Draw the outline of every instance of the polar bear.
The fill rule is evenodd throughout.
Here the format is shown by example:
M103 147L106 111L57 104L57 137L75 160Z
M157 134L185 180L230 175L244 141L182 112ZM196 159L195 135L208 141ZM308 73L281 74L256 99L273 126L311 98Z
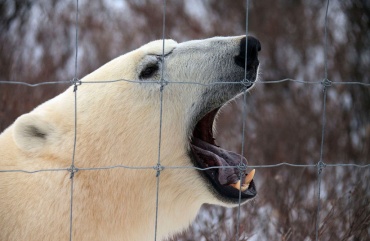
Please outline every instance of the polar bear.
M177 43L173 40L153 41L133 51L114 59L83 78L75 94L72 86L63 93L39 106L29 113L22 115L0 135L0 170L9 170L0 174L0 240L70 240L70 225L73 240L123 240L134 241L153 240L155 235L158 240L163 240L188 227L196 215L202 204L207 203L228 206L237 206L240 192L242 204L257 194L252 171L238 182L240 168L216 168L220 166L237 166L241 161L246 165L246 160L237 154L218 147L213 137L215 120L220 108L240 93L252 87L258 76L260 42L254 37L238 36L234 37L221 37ZM71 172L67 170L71 165L74 144L75 122L75 96L76 100L76 146L74 160L76 171L73 178L73 202L71 206ZM156 202L157 180L159 180L158 211L156 220ZM42 170L47 170L30 174L10 170ZM162 118L160 156L159 151L159 126ZM159 157L163 169L159 172L155 167ZM100 170L95 167L118 167ZM52 171L63 167L66 171ZM71 207L73 212L71 221L70 214ZM111 80L124 80L107 83ZM138 168L119 168L123 166Z

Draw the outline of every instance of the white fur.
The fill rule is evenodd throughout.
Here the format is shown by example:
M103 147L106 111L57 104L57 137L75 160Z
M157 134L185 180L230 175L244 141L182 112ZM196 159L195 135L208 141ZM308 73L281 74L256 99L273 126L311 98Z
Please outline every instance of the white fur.
M160 97L159 87L160 72L154 76L153 84L132 83L124 81L106 84L82 84L77 90L77 141L75 163L76 168L119 165L132 166L156 166L158 151ZM74 177L73 214L73 240L123 240L134 241L153 240L155 219L156 173L154 169L146 170L118 169L91 171L78 171ZM0 240L69 240L70 190L70 173L66 171L58 172L41 172L32 174L18 173L0 173ZM44 103L29 113L21 116L17 121L0 135L0 170L67 168L71 165L74 136L74 95L72 87L58 96ZM168 55L160 66L164 71L164 80L211 83L226 75L232 79L237 71L244 73L242 68L235 66L231 58L239 52L240 37L218 38L178 43L172 40L166 40L164 54ZM160 175L158 226L158 241L186 228L193 221L202 203L224 204L212 195L208 187L196 171L192 169L165 169ZM163 96L163 118L161 152L161 165L166 166L191 166L188 151L189 126L193 120L194 113L199 110L204 103L203 94L206 88L198 85L180 84L171 83L164 87ZM147 63L162 55L162 41L154 41L138 49L114 59L82 79L82 81L97 81L123 79L130 80L138 80L138 75ZM212 89L214 98L227 98L217 89Z

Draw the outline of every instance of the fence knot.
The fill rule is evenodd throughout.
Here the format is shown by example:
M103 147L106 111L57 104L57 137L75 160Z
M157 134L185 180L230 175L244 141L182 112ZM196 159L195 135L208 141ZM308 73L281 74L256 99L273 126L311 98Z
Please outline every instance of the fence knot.
M322 169L326 167L326 164L322 161L320 160L317 164L318 170L318 174L321 174L322 170Z
M248 79L243 79L242 83L244 87L244 90L246 90L254 83Z
M169 82L166 80L162 79L159 81L160 87L160 91L162 92L163 91L165 86L168 85Z
M78 168L77 168L73 165L71 165L71 167L67 169L70 173L70 178L71 180L74 176L74 174L78 172Z
M237 167L239 171L240 176L243 176L241 175L245 174L246 168L247 170L247 165L244 163L242 162L238 164Z
M156 176L157 177L160 175L161 171L165 170L164 169L164 165L163 167L162 165L158 163L157 165L152 168L155 169L157 171Z
M333 84L332 83L329 79L325 78L326 79L322 80L321 84L325 87L329 87Z
M74 87L73 91L76 92L77 91L77 87L81 85L82 84L81 80L80 80L76 77L74 77L71 81L70 79L71 84L75 86Z

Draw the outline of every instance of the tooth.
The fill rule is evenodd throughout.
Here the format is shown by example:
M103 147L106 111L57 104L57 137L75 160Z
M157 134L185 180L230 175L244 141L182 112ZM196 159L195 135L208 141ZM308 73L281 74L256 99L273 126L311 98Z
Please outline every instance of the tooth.
M245 178L244 184L248 186L249 186L249 185L253 178L255 174L255 169L253 169Z
M238 180L237 183L233 183L229 185L231 186L239 190L240 190L240 180Z
M246 191L248 189L249 185L243 184L242 183L241 190L242 192Z
M230 186L231 186L236 189L239 190L241 190L243 192L247 190L249 186L249 185L253 179L253 178L255 174L255 169L251 170L249 174L245 177L245 180L243 184L242 185L240 180L239 180L235 183L230 184Z
M235 188L244 192L246 189L247 191L247 189L249 185L244 184L240 185L241 183L239 179L237 182L238 183L233 183L229 185Z

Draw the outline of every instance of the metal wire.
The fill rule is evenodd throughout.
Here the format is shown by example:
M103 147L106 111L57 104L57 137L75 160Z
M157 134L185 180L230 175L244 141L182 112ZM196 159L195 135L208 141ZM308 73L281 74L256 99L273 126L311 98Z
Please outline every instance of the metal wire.
M240 223L241 201L241 194L242 176L243 176L246 169L246 167L244 163L243 162L245 143L245 136L246 108L246 104L247 88L245 88L243 92L242 119L242 131L241 152L241 157L239 165L239 176L240 186L238 200L237 220L236 229L236 241L240 240L239 239L240 233ZM247 78L247 71L248 49L248 39L249 7L249 0L246 0L245 5L246 3L245 26L245 39L246 37L245 46L245 53L244 74L243 85L247 85L249 81Z
M185 81L166 80L164 83L165 85L170 84L176 84L187 85L185 84L203 86L205 87L217 85L240 85L242 81L238 81L220 82L216 81L211 83L205 83ZM141 84L158 84L157 82L140 80L116 79L118 80L87 81L79 81L79 84L106 84L124 82L134 83ZM287 79L275 80L268 81L260 80L253 84L278 84L286 82L290 82L304 84L321 85L323 81L309 81L297 80L289 78L285 78ZM58 84L66 84L66 85L72 82L68 81L42 82L34 84L30 84L25 82L21 82L8 80L1 80L0 84L5 84L24 85L30 87L38 87L43 85ZM365 87L370 87L370 83L355 81L344 81L340 82L331 82L331 85L361 85Z
M74 168L80 171L94 171L116 169L144 170L148 170L152 169L156 170L159 168L156 166L135 166L115 165L112 166L92 167L84 167ZM286 166L292 167L305 168L317 168L318 164L297 164L285 162L281 163L266 165L248 165L249 168L257 169L264 168L270 168ZM70 171L70 168L55 168L53 169L39 169L35 170L17 169L8 169L0 170L0 173L14 173L18 172L19 173L32 174L41 172L45 172ZM205 168L201 168L193 166L166 166L162 165L161 168L166 170L177 169L192 169L201 171L205 171L215 169L222 169L237 168L240 166L214 166ZM366 164L360 165L362 164L346 163L337 163L333 164L323 163L327 167L345 167L366 168L370 168L370 164Z
M0 80L0 84L4 84L19 85L24 85L30 87L38 87L44 85L50 85L61 84L70 85L70 81L62 81L44 82L32 84L24 82L14 81L8 81L2 80L1 82Z
M155 224L155 228L154 241L158 240L157 239L158 222L158 218L159 194L160 174L163 169L161 165L161 159L160 161L161 153L162 132L163 116L163 92L165 84L164 78L165 58L165 34L166 12L166 0L163 0L163 10L162 17L163 15L162 30L163 28L162 37L162 66L160 84L160 118L159 129L158 150L158 154L156 180L156 203Z
M72 84L74 93L74 139L71 166L58 168L30 170L20 169L14 169L0 170L0 173L16 173L33 174L43 172L69 172L71 181L70 192L70 221L69 240L72 241L73 235L73 201L74 179L76 171L96 171L116 169L121 168L131 170L152 170L156 171L156 208L154 241L157 240L159 198L160 174L163 170L186 169L192 169L202 171L213 169L228 168L239 168L239 179L241 180L246 167L241 160L238 166L216 166L205 168L201 168L193 166L161 166L161 146L162 134L163 112L163 95L164 87L168 84L187 84L203 86L205 87L215 85L231 85L235 84L240 85L242 81L216 82L205 84L197 82L168 80L164 80L165 55L164 51L165 47L166 4L166 0L163 0L163 29L162 38L163 42L162 59L162 69L160 82L131 80L123 79L100 81L80 81L78 78L78 35L79 25L78 21L79 15L79 1L76 0L76 16L75 23L76 27L75 40L75 53L74 76L73 80L69 81L59 81L43 82L31 84L24 82L0 80L0 84L21 85L29 87L37 87L45 85L59 85ZM123 81L140 84L160 84L160 120L158 144L158 154L157 165L153 166L132 166L118 165L95 167L75 167L75 161L77 137L77 90L79 85L84 84L109 84ZM286 82L290 82L302 84L321 84L323 87L323 104L320 155L320 160L314 164L298 164L285 162L267 165L248 165L249 168L270 168L284 166L303 168L316 168L318 175L317 210L315 224L315 240L319 241L319 234L321 203L321 185L323 168L343 167L370 168L370 164L340 163L328 164L323 161L326 121L326 106L327 92L329 87L341 85L360 85L366 87L370 87L370 83L367 83L355 81L333 82L328 79L328 39L327 35L328 21L329 0L327 0L325 16L324 37L324 81L307 81L288 78L279 80L263 81L259 81L254 84L277 84ZM242 133L241 154L244 157L245 141L246 101L246 90L243 94ZM240 234L241 191L239 191L239 201L237 217L236 240L239 240ZM248 37L248 23L249 1L246 0L246 27L245 32ZM242 84L248 83L246 70ZM246 55L245 68L247 65L247 43L248 39L246 39Z
M331 81L328 80L327 55L328 54L327 49L327 21L328 17L329 1L331 0L327 0L325 15L324 32L324 67L325 65L324 72L324 79L322 83L323 85L323 100L322 123L321 140L320 155L320 159L317 166L318 170L318 189L316 222L315 229L315 240L318 241L319 239L320 214L321 209L320 204L321 189L322 171L324 166L325 168L325 164L323 161L323 155L324 143L326 123L326 107L327 91L331 84Z
M75 155L76 151L77 135L77 92L78 86L80 83L77 76L78 66L78 33L79 25L78 21L79 15L79 2L80 1L76 0L76 8L75 31L75 66L74 77L72 81L73 86L74 86L73 90L74 94L74 139L73 146L72 161L70 169L69 168L70 174L71 185L70 188L70 231L69 240L72 241L73 239L73 202L74 180L74 176L78 169L75 168Z

